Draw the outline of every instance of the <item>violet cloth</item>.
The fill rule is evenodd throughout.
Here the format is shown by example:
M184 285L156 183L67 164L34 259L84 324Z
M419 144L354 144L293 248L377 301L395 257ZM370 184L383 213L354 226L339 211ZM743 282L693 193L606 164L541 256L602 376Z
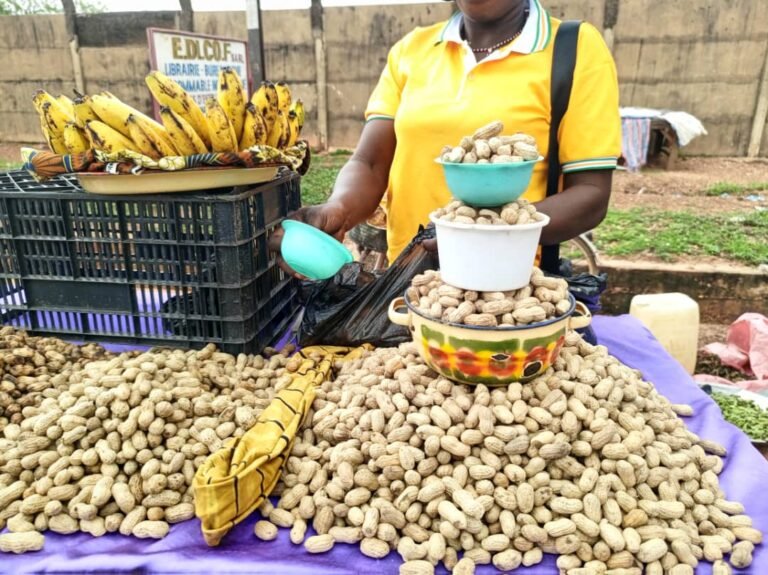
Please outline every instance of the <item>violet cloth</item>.
M275 542L263 542L256 539L252 531L259 514L255 514L230 533L218 548L210 548L204 543L198 520L192 520L172 527L168 537L159 541L149 541L113 534L97 539L83 533L67 536L48 534L44 551L20 556L0 554L0 573L128 573L139 574L160 573L300 575L397 575L401 559L395 552L380 561L362 556L357 546L339 544L329 553L311 556L300 546L291 545L288 529L281 529ZM765 491L768 478L768 464L739 429L724 421L715 403L695 385L687 373L636 319L629 316L615 317L594 317L593 324L601 342L624 363L642 371L645 378L655 383L660 392L674 402L691 404L697 415L687 419L688 426L701 437L721 442L729 452L721 481L728 498L742 502L757 528L768 532L768 498ZM547 555L544 563L527 568L520 568L513 573L523 575L555 575L555 557ZM751 568L737 573L768 574L768 550L762 545L757 547ZM711 575L711 565L703 562L696 570L697 575ZM479 566L477 574L498 573L492 566ZM441 566L435 573L447 573Z

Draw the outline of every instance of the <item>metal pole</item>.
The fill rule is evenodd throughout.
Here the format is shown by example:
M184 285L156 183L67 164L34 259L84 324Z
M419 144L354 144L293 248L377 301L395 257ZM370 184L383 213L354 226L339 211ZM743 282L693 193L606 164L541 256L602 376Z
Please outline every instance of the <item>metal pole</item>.
M266 74L263 44L262 21L260 4L260 0L246 0L247 17L248 39L248 55L253 83L250 92L255 91L259 84L266 79Z

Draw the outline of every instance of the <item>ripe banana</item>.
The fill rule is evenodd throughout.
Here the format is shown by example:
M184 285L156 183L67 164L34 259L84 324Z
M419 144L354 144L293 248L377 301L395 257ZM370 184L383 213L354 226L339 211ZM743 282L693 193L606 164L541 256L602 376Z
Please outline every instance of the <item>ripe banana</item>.
M50 102L46 102L42 104L42 112L40 116L41 127L45 138L50 148L54 153L61 154L67 154L67 149L64 140L64 127L67 121L59 116L59 110L54 107L54 103Z
M62 94L57 97L57 100L71 117L74 118L74 104L72 100L66 95Z
M108 153L118 152L124 150L139 151L135 143L105 123L100 121L93 120L86 123L86 131L92 144L95 149Z
M291 106L291 110L297 114L299 130L303 128L305 121L305 111L303 101L300 99L295 100Z
M278 95L275 85L269 82L262 82L259 88L254 94L251 101L256 107L265 121L268 133L272 130L277 120L278 104Z
M93 110L100 120L124 135L130 138L130 134L126 124L127 120L130 115L144 120L153 124L157 129L162 129L162 126L147 116L127 104L126 104L110 93L103 92L91 97L91 105Z
M156 160L165 157L178 155L176 150L166 142L164 138L160 136L151 124L149 124L142 119L131 114L127 117L126 126L129 131L131 139L138 148L140 153Z
M244 150L257 145L262 145L266 143L267 137L267 131L266 122L254 104L248 103L246 107L244 124L243 129L243 133L240 142L239 149Z
M152 71L145 79L150 90L159 104L170 108L180 117L189 123L207 147L211 148L211 140L209 134L209 130L205 115L202 110L187 92L176 82L158 71Z
M240 141L243 133L243 126L245 118L246 95L240 78L236 71L230 67L225 67L220 69L217 88L217 98L219 103L226 113L233 127L237 141Z
M215 98L208 98L206 102L206 117L207 117L212 150L215 152L235 152L238 148L238 142L235 136L234 129L225 111Z
M285 82L278 82L275 86L278 96L278 108L283 114L287 115L291 107L292 101L292 97L290 89Z
M295 145L298 139L300 133L300 129L298 115L294 110L290 110L288 116L288 123L289 129L287 141L284 148L289 148Z
M269 134L267 144L272 147L279 149L284 149L286 146L290 138L290 124L287 115L279 111L277 120Z
M82 129L84 129L87 122L91 120L98 120L98 117L93 110L91 106L91 97L87 95L81 95L76 98L74 102L74 115L75 123Z
M64 126L63 135L63 139L65 147L70 154L81 153L87 151L90 147L90 143L84 132L79 128L77 124L73 122L69 122Z
M163 125L166 130L179 154L184 156L207 153L208 150L204 143L197 133L187 121L182 118L170 108L165 106L160 108L160 114Z
M38 114L42 115L44 104L49 104L49 113L54 121L58 124L60 124L62 131L64 124L68 121L73 121L74 119L60 101L44 90L37 90L33 98L33 104Z

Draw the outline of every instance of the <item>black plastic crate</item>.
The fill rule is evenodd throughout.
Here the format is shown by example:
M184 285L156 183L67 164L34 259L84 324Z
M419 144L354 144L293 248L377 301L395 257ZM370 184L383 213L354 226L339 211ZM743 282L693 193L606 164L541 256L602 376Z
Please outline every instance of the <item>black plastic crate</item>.
M297 284L278 267L268 251L268 237L290 211L300 208L300 178L290 172L271 182L250 189L240 188L202 193L135 196L101 196L84 193L73 176L63 176L40 184L24 171L0 173L0 313L3 323L38 333L87 340L193 347L214 343L227 353L257 353L281 335L299 308Z

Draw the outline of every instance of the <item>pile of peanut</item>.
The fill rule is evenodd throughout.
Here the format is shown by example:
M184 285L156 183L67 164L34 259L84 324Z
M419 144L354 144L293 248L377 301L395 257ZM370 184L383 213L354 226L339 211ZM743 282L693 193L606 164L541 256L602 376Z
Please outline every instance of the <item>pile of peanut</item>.
M545 218L528 200L520 199L495 209L489 208L484 209L471 207L459 200L453 201L446 206L435 211L432 215L441 220L469 224L501 226L520 225L541 221Z
M563 279L548 277L538 268L534 267L529 284L517 290L506 292L478 292L459 288L443 283L438 271L429 270L414 277L406 295L409 302L424 316L444 322L486 327L511 327L530 324L561 316L568 312L571 306L567 282Z
M441 161L448 163L482 164L511 163L517 163L536 160L540 157L535 138L522 132L512 135L502 135L504 128L503 122L495 121L479 129L471 136L465 136L457 147L448 146L444 147L440 155Z
M42 548L43 538L38 533L47 530L63 534L81 531L97 536L113 532L145 538L164 538L170 525L194 517L192 482L197 468L230 437L238 437L251 427L277 391L291 382L290 372L299 368L299 362L278 354L271 357L219 354L211 344L200 351L160 350L144 353L128 353L62 371L53 387L46 388L40 405L23 407L21 424L8 424L0 435L0 529L7 527L12 532L0 536L0 550L19 552Z
M35 337L7 326L0 328L0 433L8 423L19 423L22 419L22 411L25 407L39 405L45 391L66 378L69 371L80 369L85 362L108 355L102 347L95 344L76 346L55 338Z
M436 376L421 362L414 344L371 352L359 360L340 364L337 378L318 389L308 425L295 444L275 493L281 496L276 506L265 502L254 533L264 540L274 539L278 527L291 528L290 540L312 553L327 552L340 543L357 544L368 557L382 558L395 549L402 557L401 575L431 575L439 562L455 574L472 574L476 565L492 564L501 572L540 563L544 553L558 554L557 565L562 575L692 575L699 561L714 562L714 575L731 574L730 564L741 568L751 564L753 548L763 540L741 504L727 499L718 482L726 449L689 431L677 415L691 415L690 406L672 405L635 371L608 355L604 347L590 345L572 332L553 368L530 384L514 383L502 388L466 387Z

